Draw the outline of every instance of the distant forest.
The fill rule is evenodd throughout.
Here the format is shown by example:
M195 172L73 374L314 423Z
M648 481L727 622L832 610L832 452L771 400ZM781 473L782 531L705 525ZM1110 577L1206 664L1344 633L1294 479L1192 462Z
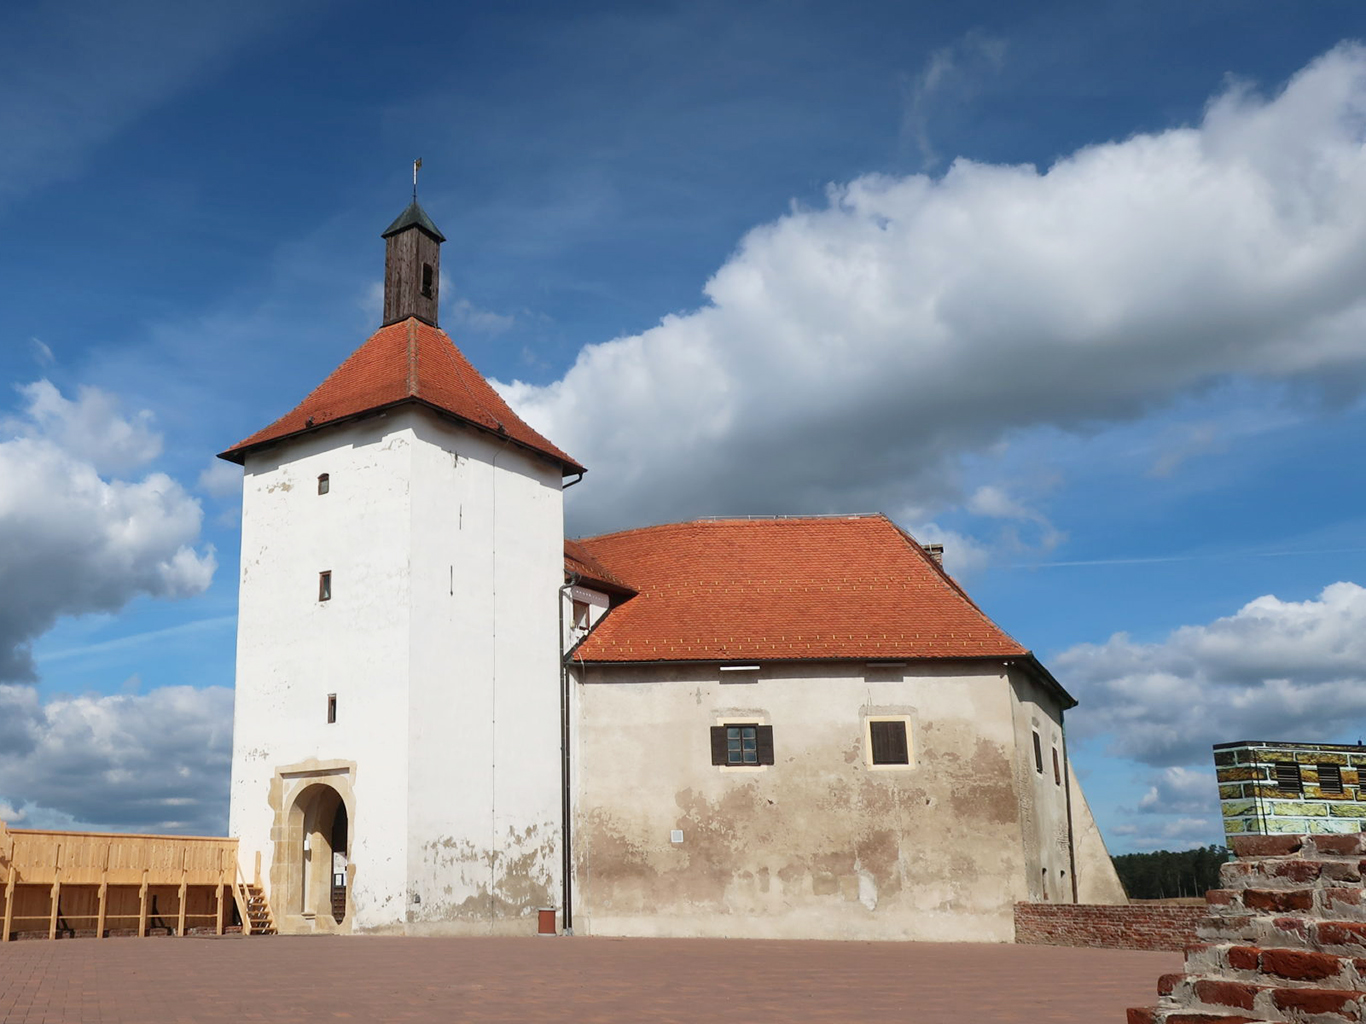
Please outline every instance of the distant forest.
M1157 899L1183 897L1202 897L1207 890L1219 887L1219 868L1230 856L1229 850L1223 846L1211 845L1206 847L1176 852L1163 850L1147 853L1124 854L1112 858L1117 872L1129 897L1133 899Z

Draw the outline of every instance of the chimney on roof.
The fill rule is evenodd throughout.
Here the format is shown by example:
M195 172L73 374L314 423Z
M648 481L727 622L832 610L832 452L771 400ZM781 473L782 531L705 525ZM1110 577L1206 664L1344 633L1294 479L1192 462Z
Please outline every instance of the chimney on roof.
M943 544L934 543L922 545L923 548L935 563L942 568L943 564L943 556L944 548Z
M418 203L415 188L413 200L382 234L386 242L383 326L415 317L433 326L438 326L439 248L445 238Z

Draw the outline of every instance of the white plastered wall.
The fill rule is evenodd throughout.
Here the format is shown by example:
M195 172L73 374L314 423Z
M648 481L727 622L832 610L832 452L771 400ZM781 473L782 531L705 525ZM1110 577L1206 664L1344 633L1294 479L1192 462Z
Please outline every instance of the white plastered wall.
M292 441L248 458L244 480L242 569L230 830L241 839L244 868L260 850L267 879L276 842L288 839L278 828L290 782L313 761L350 763L352 910L346 926L365 931L450 932L528 931L537 906L550 905L558 888L559 732L556 594L561 583L563 527L559 466L495 437L451 423L426 410L409 407ZM331 930L320 922L285 914L282 931ZM332 572L332 600L318 601L318 572ZM337 694L337 722L326 722L327 694ZM317 494L317 477L328 473L329 493Z
M351 863L356 867L351 897L355 927L397 930L403 922L408 764L402 749L408 726L408 673L411 432L401 417L378 417L313 435L249 456L245 464L230 832L239 838L243 867L250 872L254 853L261 853L263 877L270 881L276 828L290 783L279 771L299 771L309 761L355 762ZM283 906L274 908L282 931L312 931L315 924ZM318 575L332 572L332 600L318 601ZM327 696L337 694L337 723L327 723ZM329 474L329 493L318 495L318 475Z

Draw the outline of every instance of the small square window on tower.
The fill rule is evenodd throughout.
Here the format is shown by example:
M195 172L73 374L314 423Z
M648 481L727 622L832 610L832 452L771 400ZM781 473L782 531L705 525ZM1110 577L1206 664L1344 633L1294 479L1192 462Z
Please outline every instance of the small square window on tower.
M319 573L318 601L329 601L332 596L332 575L331 571L324 571Z
M327 724L335 724L337 719L337 695L334 693L327 695Z
M326 473L318 475L317 488L317 494L322 495L329 493L330 487L330 476Z

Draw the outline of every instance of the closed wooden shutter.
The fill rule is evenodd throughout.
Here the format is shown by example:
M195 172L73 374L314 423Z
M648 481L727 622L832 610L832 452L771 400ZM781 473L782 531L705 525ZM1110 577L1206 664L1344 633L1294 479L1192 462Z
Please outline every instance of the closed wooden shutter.
M1321 792L1331 794L1340 794L1344 792L1342 782L1340 766L1333 764L1318 764L1318 771L1319 784Z
M712 765L727 765L727 731L725 726L712 726L710 732Z
M909 764L906 723L902 721L873 721L868 724L871 744L872 763L876 765L885 764Z
M773 726L761 725L756 727L756 734L758 763L762 765L771 765L775 764L774 753Z

